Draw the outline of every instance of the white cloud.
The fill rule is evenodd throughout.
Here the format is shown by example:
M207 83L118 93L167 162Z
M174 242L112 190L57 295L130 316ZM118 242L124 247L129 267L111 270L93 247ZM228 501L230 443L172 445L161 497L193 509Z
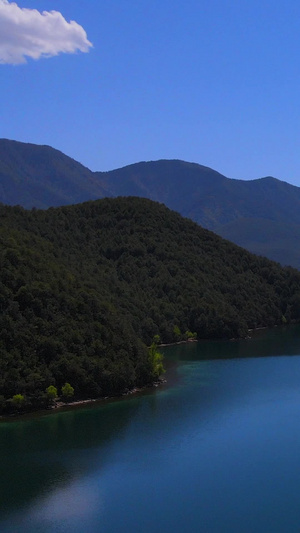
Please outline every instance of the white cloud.
M60 53L88 52L92 44L88 41L86 33L82 26L73 21L67 22L59 11L46 11L40 12L35 9L21 8L14 2L10 2L7 0L0 0L0 63L5 64L15 64L26 63L26 56L37 60L41 57L49 57L58 55Z

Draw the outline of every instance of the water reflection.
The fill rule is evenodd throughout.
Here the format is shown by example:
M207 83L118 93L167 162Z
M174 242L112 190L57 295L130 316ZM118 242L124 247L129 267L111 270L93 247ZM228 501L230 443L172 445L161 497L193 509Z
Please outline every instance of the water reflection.
M87 467L92 468L92 450L101 448L101 454L97 453L97 468L101 468L101 464L105 464L109 450L109 444L112 439L120 439L127 425L134 415L138 407L138 403L134 400L130 402L115 402L93 409L89 408L53 414L39 418L34 418L30 420L4 423L0 425L0 512L5 513L26 504L33 498L60 486L68 484L85 472ZM85 453L77 453L90 448L90 456L86 457Z
M249 339L222 341L200 341L196 343L187 344L183 350L181 345L163 348L167 357L169 351L173 360L182 361L193 360L197 361L206 359L208 360L232 358L241 358L260 357L290 355L298 355L300 351L300 325L296 325L291 327L279 327L268 330L259 330L255 332L249 332Z
M177 379L171 379L172 387L160 388L154 393L74 411L60 412L49 416L0 424L1 509L7 520L0 522L0 532L71 531L75 532L122 531L193 531L222 532L298 531L291 526L292 520L300 522L300 514L295 505L295 495L300 484L298 453L300 442L299 408L300 402L300 357L290 357L300 353L300 327L256 333L251 340L234 342L211 342L172 347L165 350L172 377L176 367ZM283 524L279 516L289 513L289 521ZM295 506L295 513L292 519L291 507Z

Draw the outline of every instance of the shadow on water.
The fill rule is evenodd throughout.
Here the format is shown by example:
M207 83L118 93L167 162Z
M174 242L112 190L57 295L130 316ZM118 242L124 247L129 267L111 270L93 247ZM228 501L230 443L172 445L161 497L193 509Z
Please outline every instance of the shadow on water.
M46 416L34 416L25 420L0 423L0 512L5 516L25 508L45 495L67 486L91 472L103 473L116 453L124 456L132 469L148 467L152 455L155 462L168 460L161 452L169 449L169 459L173 460L180 447L178 443L184 443L185 435L190 435L197 419L197 430L225 417L238 396L240 407L247 406L248 398L259 390L274 389L274 398L281 386L298 389L300 365L285 369L283 360L274 371L271 358L261 362L259 374L246 360L255 357L299 355L300 351L300 325L292 328L276 328L272 330L255 332L250 339L238 341L203 341L191 344L163 348L166 361L168 385L158 390L158 394L149 393L63 412L56 412ZM242 359L236 366L231 360L236 358ZM216 364L215 360L226 360Z
M104 464L109 453L109 444L111 440L120 438L138 408L138 403L133 400L122 400L79 410L78 409L62 412L58 412L45 416L11 422L1 423L0 431L0 513L6 513L28 504L31 500L47 491L63 486L83 473L87 468L91 468L91 460L86 465L85 454L80 452L90 448L92 456L93 449L102 450L97 455L97 468Z
M249 339L231 340L226 341L218 340L200 341L197 343L186 344L184 350L182 350L182 345L172 346L164 348L164 353L166 357L176 361L191 361L242 358L262 357L290 355L298 355L300 351L300 324L293 326L279 327L268 330L265 329L249 332Z

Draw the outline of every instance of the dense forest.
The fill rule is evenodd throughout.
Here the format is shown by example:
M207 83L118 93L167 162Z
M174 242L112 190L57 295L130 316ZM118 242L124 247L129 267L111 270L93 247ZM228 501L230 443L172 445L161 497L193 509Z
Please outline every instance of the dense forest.
M151 383L157 377L159 365L154 351L147 348L155 338L167 343L177 341L196 334L200 338L234 338L246 336L248 329L296 321L300 319L300 273L292 268L285 268L265 258L257 257L159 204L148 200L133 197L101 200L72 206L28 211L20 207L0 206L0 245L1 258L0 281L1 330L0 349L0 407L4 413L16 409L41 408L51 401L51 390L61 391L67 382L75 398L88 398L120 394L130 388Z

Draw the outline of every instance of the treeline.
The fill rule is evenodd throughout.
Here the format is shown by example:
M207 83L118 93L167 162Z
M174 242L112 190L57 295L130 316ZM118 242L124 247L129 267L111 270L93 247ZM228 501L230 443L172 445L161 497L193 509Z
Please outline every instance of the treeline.
M22 408L40 408L49 402L48 387L52 386L59 390L68 382L74 389L75 398L95 397L119 394L129 388L150 383L156 374L148 347L158 334L162 342L173 342L196 335L200 338L228 338L245 336L249 329L300 320L300 273L290 268L284 268L264 258L257 257L203 229L160 204L137 198L116 198L41 211L35 210L27 211L19 207L0 206L0 312L0 404L3 411L14 409L14 395L23 396Z

